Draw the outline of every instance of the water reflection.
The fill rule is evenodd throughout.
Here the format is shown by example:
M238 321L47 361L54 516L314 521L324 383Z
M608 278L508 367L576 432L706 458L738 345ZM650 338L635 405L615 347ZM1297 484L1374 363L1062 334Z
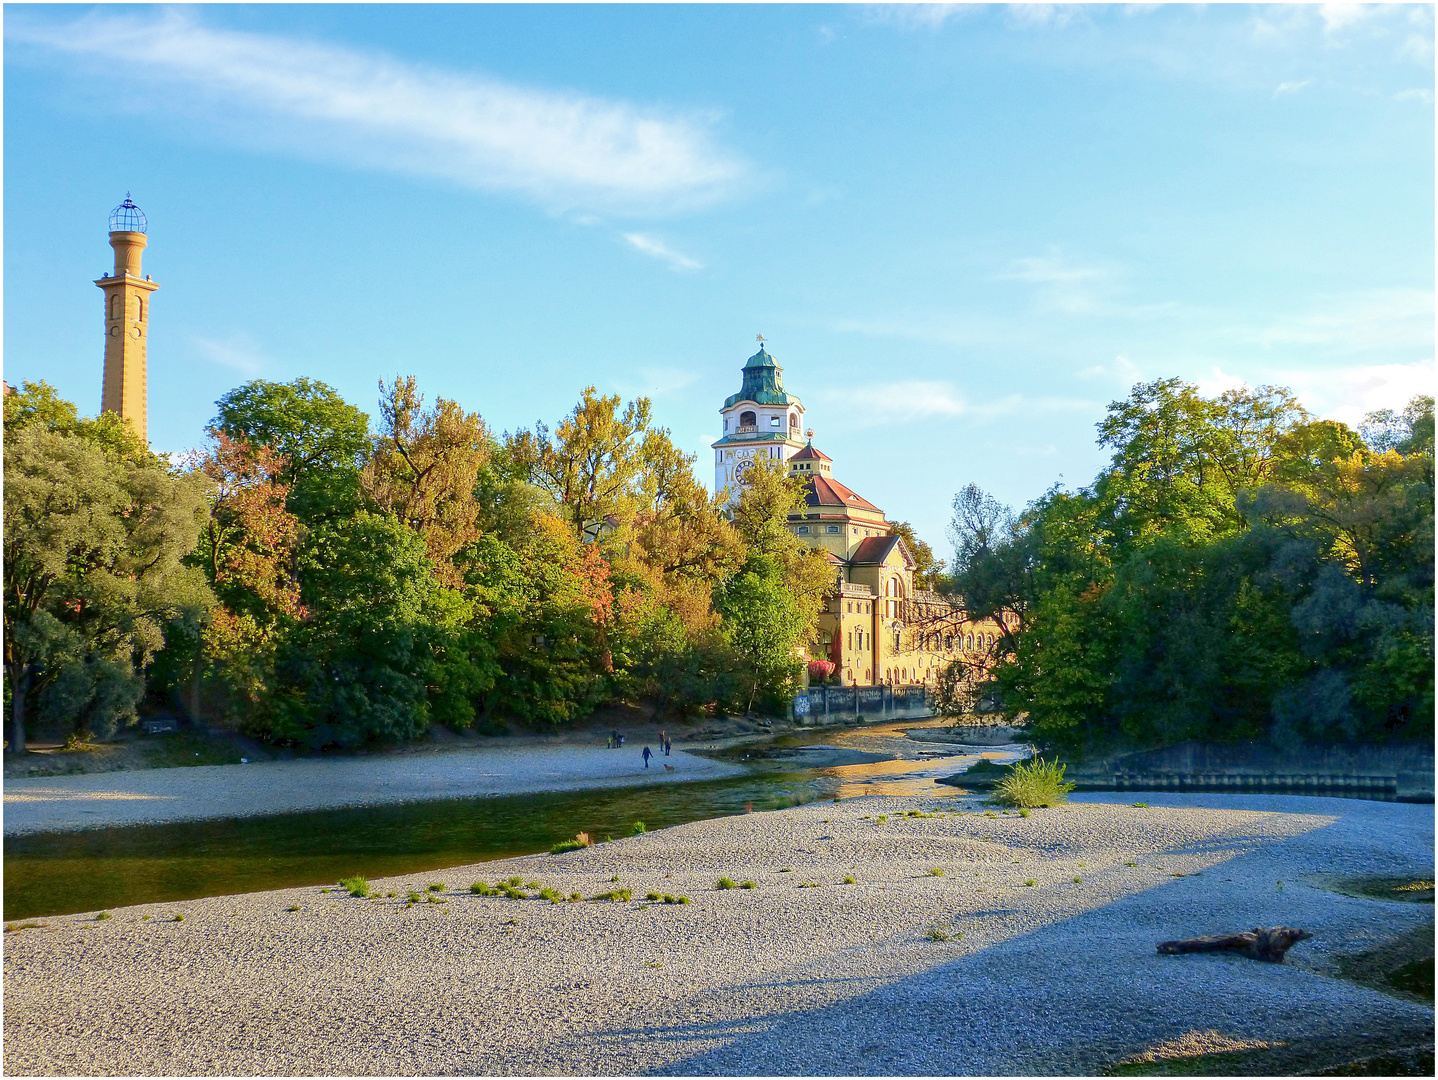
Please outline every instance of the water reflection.
M972 748L913 740L903 732L931 725L911 721L856 729L799 731L767 742L712 752L714 756L748 765L749 774L713 781L354 808L322 812L23 836L5 839L4 918L14 919L336 881L343 875L393 876L542 851L582 829L597 837L626 835L636 819L655 829L702 819L788 807L823 799L872 794L953 796L957 789L935 783L983 758L1002 761L1022 756L1026 748L1015 746ZM806 765L778 756L805 747L825 748L840 754L861 750L879 760Z

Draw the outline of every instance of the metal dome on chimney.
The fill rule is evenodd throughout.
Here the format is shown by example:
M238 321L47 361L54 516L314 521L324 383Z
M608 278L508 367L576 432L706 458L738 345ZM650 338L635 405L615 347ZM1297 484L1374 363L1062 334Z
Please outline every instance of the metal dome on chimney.
M109 232L134 232L143 234L147 233L147 219L145 214L132 200L128 191L124 202L112 210L109 220Z

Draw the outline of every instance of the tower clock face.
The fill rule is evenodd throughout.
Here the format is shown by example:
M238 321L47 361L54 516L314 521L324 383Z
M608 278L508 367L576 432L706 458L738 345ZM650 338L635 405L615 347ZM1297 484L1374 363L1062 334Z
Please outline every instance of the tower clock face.
M753 466L753 460L747 458L737 463L734 470L734 477L736 482L740 484L744 484L748 482L748 472Z

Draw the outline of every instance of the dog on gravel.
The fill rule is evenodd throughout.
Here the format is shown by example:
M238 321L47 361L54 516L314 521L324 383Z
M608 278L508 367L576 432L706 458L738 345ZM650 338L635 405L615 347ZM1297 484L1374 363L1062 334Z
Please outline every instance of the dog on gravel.
M1230 935L1215 935L1183 940L1158 943L1157 951L1162 954L1175 954L1220 951L1234 951L1260 961L1282 964L1287 951L1299 942L1313 937L1311 932L1285 927L1264 928L1256 927L1248 932Z
M671 765L665 764L664 767L666 773L672 773L675 771L675 767Z

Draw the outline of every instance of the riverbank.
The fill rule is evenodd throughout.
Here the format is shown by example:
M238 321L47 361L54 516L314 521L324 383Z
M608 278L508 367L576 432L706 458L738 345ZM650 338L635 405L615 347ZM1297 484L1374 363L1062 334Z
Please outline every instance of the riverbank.
M655 757L646 770L640 745L631 744L615 750L572 746L455 748L446 753L331 757L6 780L4 787L4 835L226 818L397 803L715 779L744 773L742 768L676 750L670 757Z
M305 887L52 919L5 938L5 1070L12 1074L716 1074L1095 1074L1126 1058L1181 1047L1348 1041L1356 1050L1432 1038L1433 1009L1336 978L1343 957L1432 922L1432 907L1332 892L1332 876L1433 874L1433 807L1333 799L1173 794L1142 797L1148 808L1094 794L1023 819L955 798L865 798L698 822L557 856L534 856L374 882L379 900ZM1260 925L1295 925L1314 932L1281 967L1225 956L1157 956L1156 941ZM633 901L551 902L471 895L468 882L512 877L587 897L628 888ZM716 890L720 875L756 887ZM690 903L644 903L649 891ZM408 891L445 901L407 903Z

